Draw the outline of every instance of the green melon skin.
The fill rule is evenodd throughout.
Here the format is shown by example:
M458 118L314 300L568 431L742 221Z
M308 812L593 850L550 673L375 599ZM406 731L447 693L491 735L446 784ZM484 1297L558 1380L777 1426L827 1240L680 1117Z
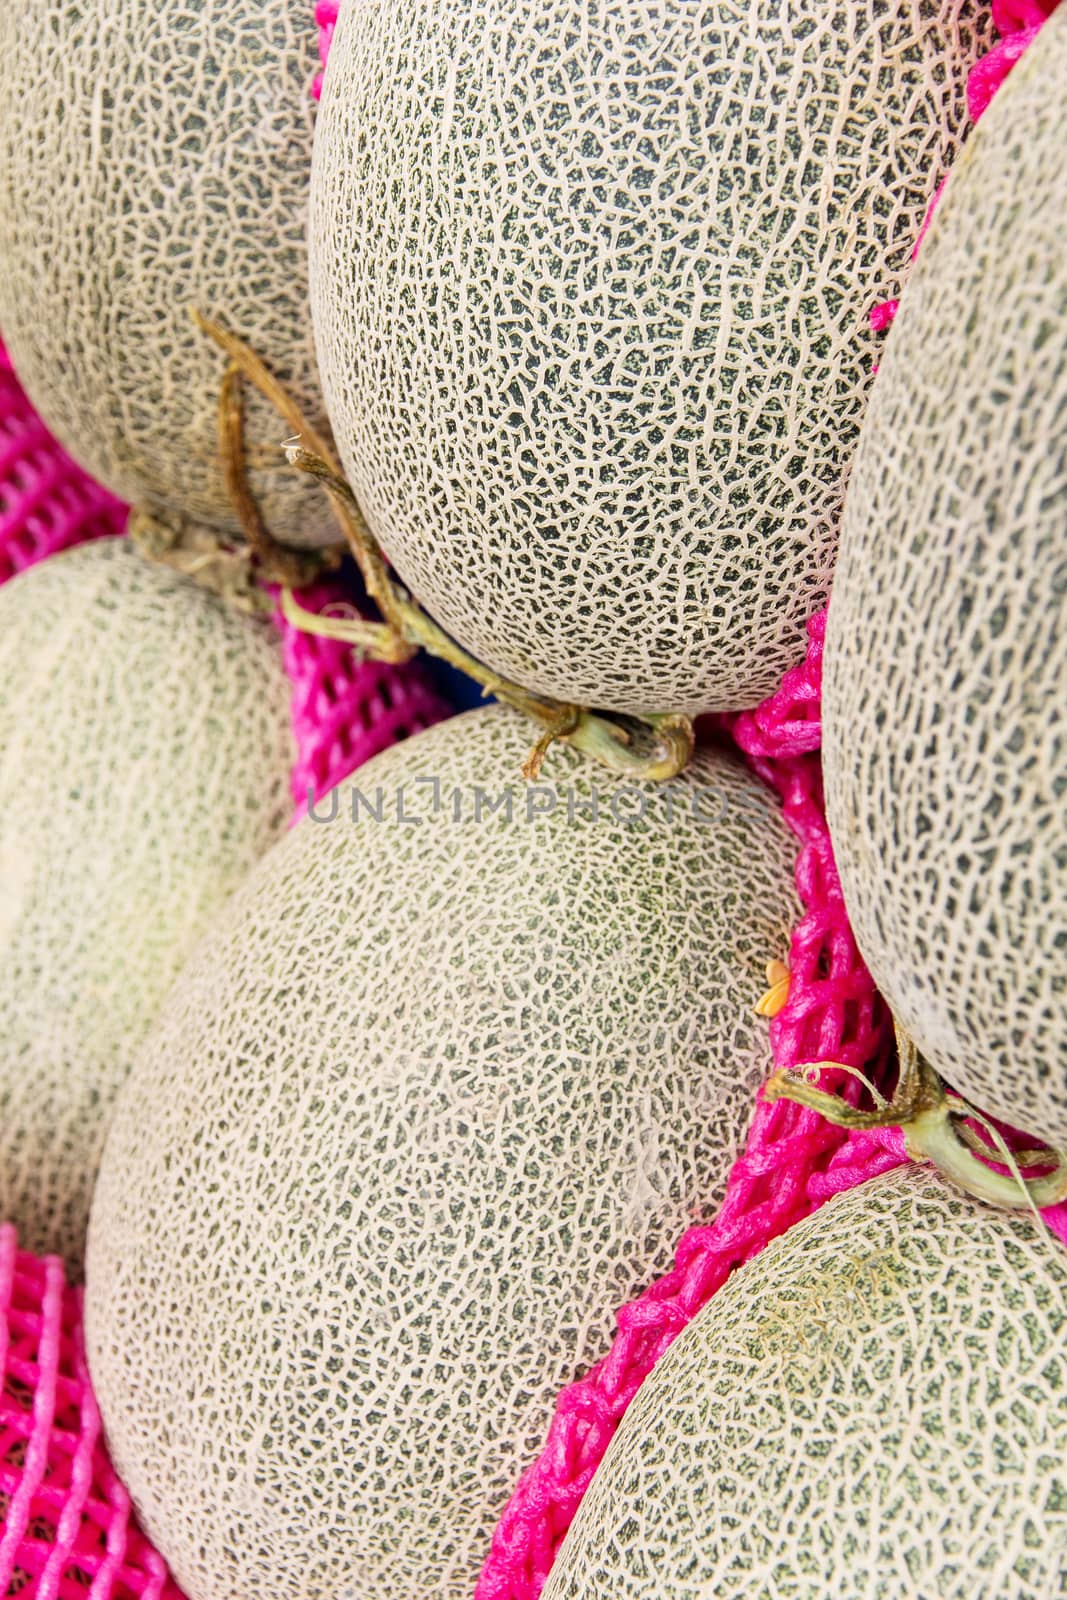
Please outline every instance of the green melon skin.
M313 126L309 85L317 63L313 7L303 0L50 0L44 5L3 4L0 25L0 327L21 380L44 419L79 463L115 493L173 526L181 518L240 536L218 461L216 407L226 358L191 322L192 306L243 336L289 387L310 419L322 414L310 321L305 243ZM251 472L272 532L289 544L310 546L334 537L320 491L285 465L280 446L292 429L250 391L246 401L247 438L274 463Z
M951 1189L928 1170L906 1167L838 1196L738 1271L660 1360L635 1397L584 1499L543 1592L543 1600L940 1600L1049 1600L1067 1586L1067 1263L1061 1244L1026 1216L994 1211Z
M144 1052L111 1128L90 1227L87 1316L91 1369L115 1460L152 1537L190 1599L469 1600L497 1518L522 1468L541 1445L560 1387L607 1352L616 1309L668 1264L679 1233L717 1201L771 1062L765 1023L753 1015L769 954L783 953L799 910L792 879L795 850L774 797L731 756L706 752L669 789L626 790L568 749L553 752L553 783L527 792L516 771L530 744L529 725L512 710L475 710L418 736L361 768L359 790L384 816L352 823L347 785L334 823L303 822L262 864L186 970ZM475 784L494 802L512 785L515 811L474 819ZM397 822L397 786L419 822ZM600 821L587 815L593 779L600 785Z
M24 1249L61 1253L75 1282L82 1277L91 1188L114 1099L171 983L211 917L287 824L291 748L287 682L271 629L235 616L184 579L142 560L124 540L105 539L50 559L0 589L0 1216L17 1224Z
M1058 1146L1067 1146L1067 592L1064 559L1067 518L1067 174L1061 138L1067 66L1066 9L1050 21L997 96L945 191L901 303L874 391L848 497L826 641L823 696L824 759L828 816L847 907L862 952L899 1021L933 1065L970 1103Z
M639 712L712 710L756 704L804 654L806 621L828 594L845 483L877 348L866 317L904 269L929 198L960 144L968 69L990 40L987 8L964 0L648 0L536 0L361 0L342 9L331 51L315 144L310 241L313 316L328 409L347 472L396 570L440 622L491 668L561 700Z

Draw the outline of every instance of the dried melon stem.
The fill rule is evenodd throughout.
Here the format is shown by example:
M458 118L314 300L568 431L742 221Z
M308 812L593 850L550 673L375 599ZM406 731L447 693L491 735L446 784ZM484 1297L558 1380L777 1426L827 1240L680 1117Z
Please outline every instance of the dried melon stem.
M256 615L270 615L274 603L263 585L276 584L284 589L301 588L340 564L345 547L340 544L320 550L292 549L274 538L267 526L249 482L248 466L274 466L276 454L248 448L245 435L244 372L231 354L221 380L217 419L219 455L228 494L245 538L239 544L222 531L176 516L137 506L131 514L129 530L133 543L146 558L169 566L227 602L236 610ZM262 372L262 386L276 409L321 443L317 432L308 428L283 388L264 366ZM194 320L204 332L215 328L194 311ZM228 336L220 329L222 349L226 350Z
M763 1090L767 1100L787 1099L814 1110L838 1127L855 1130L897 1126L903 1131L907 1153L914 1161L929 1161L960 1188L975 1197L1004 1208L1039 1210L1067 1199L1067 1152L1041 1148L1012 1152L996 1129L962 1098L947 1089L899 1025L896 1029L900 1069L894 1096L888 1104L858 1069L833 1061L814 1062L774 1073ZM877 1103L874 1111L859 1111L837 1095L819 1088L814 1080L828 1070L844 1071L864 1082ZM990 1134L989 1144L967 1125L967 1118L979 1123ZM1036 1177L1024 1178L1021 1169L1036 1167L1053 1169ZM997 1173L986 1163L991 1159L1009 1167L1009 1174Z
M270 596L256 579L250 548L225 541L219 531L179 518L166 518L142 508L134 508L129 516L128 533L132 543L145 559L171 568L209 592L218 596L236 611L255 616L268 616L271 608Z
M321 550L294 550L281 543L270 533L249 483L244 426L243 374L237 363L231 360L225 370L220 389L218 420L220 454L229 494L247 541L254 570L261 579L287 588L307 586L323 571L334 569L340 564L342 549L336 546Z
M263 577L280 574L283 564L305 555L287 550L270 536L248 481L240 385L247 379L285 419L297 437L284 447L289 465L315 478L323 487L370 596L382 613L382 623L318 617L301 606L292 591L301 584L296 577L273 576L280 583L283 614L293 626L309 633L346 642L365 655L394 663L409 659L420 649L442 659L541 726L541 733L522 766L523 777L536 779L552 743L563 740L617 774L639 781L666 781L684 770L693 752L694 734L691 719L680 713L651 714L620 720L532 693L490 671L446 634L395 579L327 440L312 427L280 383L241 339L195 311L196 325L224 351L229 359L220 397L220 447L232 501L248 540L254 566ZM337 560L334 551L321 554Z

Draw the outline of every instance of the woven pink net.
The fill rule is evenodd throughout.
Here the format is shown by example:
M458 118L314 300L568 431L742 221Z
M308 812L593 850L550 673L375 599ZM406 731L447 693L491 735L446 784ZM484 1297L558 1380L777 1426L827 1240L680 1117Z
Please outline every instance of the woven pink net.
M904 1160L900 1136L847 1137L816 1114L785 1101L758 1101L745 1149L730 1173L724 1202L714 1223L689 1229L676 1248L674 1268L618 1313L618 1331L605 1361L562 1392L543 1451L519 1482L498 1526L476 1593L479 1600L538 1596L560 1543L632 1397L658 1358L737 1266L833 1194ZM825 612L810 622L806 661L787 673L780 690L755 711L720 720L763 778L779 792L787 821L800 841L796 878L804 913L791 942L789 999L770 1025L774 1060L781 1068L824 1057L884 1074L890 1061L891 1021L860 958L847 921L825 821L821 784L819 700ZM824 1085L846 1089L847 1075L837 1074Z
M291 708L297 751L292 777L292 790L297 818L306 811L309 798L314 803L370 758L400 740L450 715L452 707L439 695L421 661L399 666L358 659L349 645L302 632L290 626L279 614L276 619L282 632L283 660L292 685ZM315 613L352 618L361 614L350 587L339 581L323 582L300 594L301 605Z
M59 446L31 406L15 376L6 350L0 343L0 584L40 559L95 536L122 533L126 523L126 509L120 501L89 479Z
M47 1600L155 1600L183 1600L163 1562L134 1525L129 1497L116 1477L103 1446L100 1418L88 1379L82 1332L82 1293L66 1285L60 1260L18 1253L14 1227L0 1226L0 1369L4 1378L0 1404L0 1491L4 1504L4 1524L0 1547L0 1576L6 1595L21 1594Z
M315 9L315 20L319 29L319 46L320 58L324 68L327 61L339 11L339 0L318 0ZM323 74L321 71L316 77L312 86L312 94L318 100L321 96Z
M679 1243L672 1269L618 1313L618 1332L604 1361L561 1394L545 1446L520 1481L501 1519L477 1589L477 1600L535 1600L563 1537L627 1406L654 1362L737 1266L826 1199L907 1159L897 1131L846 1136L799 1106L758 1100L745 1150L730 1173L724 1205L713 1223L688 1230ZM182 1600L161 1559L135 1527L130 1503L107 1458L83 1355L80 1292L65 1286L60 1262L18 1254L13 1228L0 1229L1 1491L4 1510L0 1571L4 1591L55 1600ZM891 1070L890 1021L859 956L846 917L826 826L821 789L819 700L824 612L810 621L808 655L757 710L716 721L778 793L800 847L795 878L805 913L791 940L789 1001L769 1026L777 1066L830 1057L885 1077ZM421 668L360 663L348 647L281 626L298 750L292 789L299 811L380 749L448 713ZM86 537L120 531L126 509L82 475L34 416L0 348L0 580ZM1004 39L971 74L971 107L977 117L1054 6L1054 0L994 0L992 14ZM300 598L313 612L357 605L345 584L331 582ZM316 9L324 62L338 14L335 0L321 0ZM1067 1206L1043 1215L1067 1240ZM896 304L889 301L872 314L877 326L889 326ZM839 1073L838 1089L855 1094L856 1085Z

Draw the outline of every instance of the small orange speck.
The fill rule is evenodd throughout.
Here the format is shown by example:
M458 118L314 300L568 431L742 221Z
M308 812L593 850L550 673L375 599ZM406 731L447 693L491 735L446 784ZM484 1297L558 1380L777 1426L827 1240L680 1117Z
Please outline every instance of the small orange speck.
M757 1015L773 1018L782 1010L788 999L790 983L790 973L788 967L780 960L772 960L767 965L766 974L769 987L758 1003L755 1009Z

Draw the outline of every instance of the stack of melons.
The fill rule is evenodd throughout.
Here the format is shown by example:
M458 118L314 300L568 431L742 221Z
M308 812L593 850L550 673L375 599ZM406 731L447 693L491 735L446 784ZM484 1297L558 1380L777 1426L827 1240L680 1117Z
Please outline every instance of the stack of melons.
M1046 1143L1067 1148L1067 250L1067 180L1059 146L1067 73L1067 11L1050 21L1001 91L952 176L904 294L874 389L849 488L827 634L823 703L827 809L851 922L901 1028L968 1101ZM736 1600L775 1595L916 1596L926 1600L1043 1600L1067 1586L1067 1267L1062 1244L1025 1213L1014 1219L905 1169L839 1197L744 1268L683 1334L639 1393L584 1501L545 1590L545 1600Z
M212 433L219 366L178 311L228 317L315 412L312 322L328 416L352 489L397 575L464 648L533 696L644 718L754 705L803 652L803 622L827 594L856 439L827 651L827 783L848 906L903 1031L958 1090L1039 1138L1064 1129L1063 568L1067 315L1053 129L1067 71L1067 22L1054 20L993 109L941 201L871 398L864 313L907 253L965 126L965 83L986 27L966 0L776 2L350 1L337 24L310 169L308 121L291 88L307 69L308 0L68 0L0 20L0 322L33 394L67 445L178 537L189 522L235 537ZM9 587L0 694L1 867L12 998L1 998L8 1103L48 1126L34 1161L91 1183L97 1156L68 1130L111 1120L90 1220L86 1336L110 1446L147 1527L192 1600L460 1600L471 1595L493 1526L565 1383L608 1350L613 1309L669 1264L673 1240L720 1200L771 1056L754 1002L798 915L790 837L773 794L732 753L706 746L669 782L625 781L557 742L540 781L519 778L531 732L509 705L470 711L379 756L264 854L286 764L277 667L258 625L117 545L62 558ZM1038 1597L1067 1581L1066 1264L1038 1228L908 1169L835 1202L738 1273L652 1374L597 1477L550 1581L556 1595ZM250 458L257 495L290 543L324 538L306 495ZM42 1186L40 1245L79 1250L80 1202ZM0 1178L33 1207L17 1140ZM60 800L74 822L62 838L41 817ZM78 870L73 903L58 886L65 859Z
M0 1210L28 1249L61 1251L75 1280L81 1278L92 1182L113 1101L171 983L218 908L287 824L292 745L286 680L274 635L171 571L142 559L126 541L104 540L30 570L0 592ZM219 461L216 405L224 361L193 325L190 309L224 319L238 303L244 327L267 360L314 410L316 390L303 249L313 127L304 89L315 46L312 18L287 0L242 8L65 3L5 9L0 22L0 329L31 400L74 458L177 543L200 526L226 550L240 535ZM272 528L296 544L324 537L320 498L249 450L250 477ZM284 437L277 419L249 405L250 437Z

